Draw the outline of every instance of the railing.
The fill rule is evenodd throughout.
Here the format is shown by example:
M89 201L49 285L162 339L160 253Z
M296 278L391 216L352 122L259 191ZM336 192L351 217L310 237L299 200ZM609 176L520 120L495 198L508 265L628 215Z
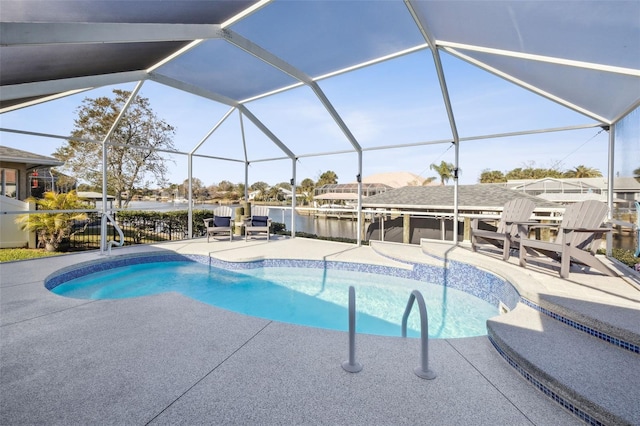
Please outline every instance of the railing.
M355 289L352 285L349 288L349 360L342 362L342 368L346 371L353 373L356 373L362 370L363 366L355 361Z
M414 369L414 373L419 377L430 380L435 378L436 374L428 368L428 321L426 305L422 295L418 290L414 290L410 296L402 320L402 337L406 337L407 329L407 321L415 300L417 300L419 309L421 329L421 364Z
M107 254L111 256L111 250L112 246L116 245L121 248L124 244L125 240L123 232L116 222L108 213L104 213L102 217L102 225L105 229L107 223L110 222L114 228L118 233L120 238L119 241L111 240L107 241Z
M637 249L635 253L635 257L640 257L640 202L635 201L636 213L636 225L637 241L636 239L637 245Z

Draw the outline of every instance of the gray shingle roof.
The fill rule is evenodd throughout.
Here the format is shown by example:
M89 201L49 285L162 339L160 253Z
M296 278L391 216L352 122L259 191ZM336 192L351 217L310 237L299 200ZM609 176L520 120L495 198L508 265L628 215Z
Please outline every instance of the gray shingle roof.
M390 207L414 209L453 208L454 186L408 186L366 198L363 202L364 207ZM459 209L477 210L479 208L501 208L507 202L515 198L527 198L535 201L536 207L561 208L561 205L533 196L505 188L492 185L460 185L458 195Z
M55 158L41 155L5 146L0 146L0 161L19 163L26 164L28 169L39 166L59 166L65 163Z

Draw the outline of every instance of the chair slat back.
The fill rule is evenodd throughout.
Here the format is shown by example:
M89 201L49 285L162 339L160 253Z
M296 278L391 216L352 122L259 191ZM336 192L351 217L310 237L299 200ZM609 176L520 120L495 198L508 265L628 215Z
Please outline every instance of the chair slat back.
M214 211L214 216L223 217L231 217L233 216L233 212L231 207L227 206L218 206Z
M535 207L535 203L531 200L524 198L515 198L504 205L500 221L499 221L496 232L501 233L505 233L507 226L507 222L520 222L529 220ZM517 232L517 227L512 227L511 232L512 236L516 236Z
M561 243L562 239L563 229L568 228L597 228L601 226L606 216L608 209L607 205L602 202L594 200L587 200L589 201L580 202L569 205L565 210L558 235L556 239L556 243ZM574 233L571 239L566 242L573 246L585 249L594 239L594 233Z
M269 216L269 207L267 206L252 206L251 209L251 216Z

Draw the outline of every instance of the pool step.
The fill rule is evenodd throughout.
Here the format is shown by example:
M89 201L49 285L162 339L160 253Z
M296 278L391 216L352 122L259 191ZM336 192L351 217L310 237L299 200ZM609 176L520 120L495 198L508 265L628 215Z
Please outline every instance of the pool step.
M487 320L488 335L498 352L527 380L550 397L589 424L600 425L640 425L640 405L637 400L640 393L640 355L574 328L523 303L519 303L509 314Z

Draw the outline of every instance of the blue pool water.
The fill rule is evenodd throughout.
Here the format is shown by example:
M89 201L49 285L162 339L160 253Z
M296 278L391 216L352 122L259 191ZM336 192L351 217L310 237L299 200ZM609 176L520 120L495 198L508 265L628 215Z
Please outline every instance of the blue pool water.
M393 336L401 336L401 320L411 291L418 289L423 295L428 308L429 336L436 338L449 338L485 335L487 318L497 315L499 309L487 302L460 290L414 280L370 273L320 268L267 267L235 271L217 268L196 262L172 261L130 265L93 273L57 285L50 291L63 296L88 299L114 299L144 296L168 292L177 292L199 301L228 310L262 318L314 327L341 330L348 330L348 287L352 285L356 291L356 328L359 333ZM408 336L419 337L419 315L415 304L408 323Z

